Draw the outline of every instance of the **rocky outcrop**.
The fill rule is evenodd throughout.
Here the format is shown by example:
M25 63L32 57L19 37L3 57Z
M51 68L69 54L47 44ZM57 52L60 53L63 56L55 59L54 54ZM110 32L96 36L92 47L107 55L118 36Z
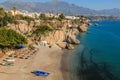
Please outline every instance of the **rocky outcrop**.
M80 44L80 41L75 38L77 37L70 35L68 35L66 41L67 42L73 44Z
M19 20L15 21L15 23L9 24L7 25L10 26L10 28L18 32L18 33L25 34L23 33L28 33L33 30L34 30L34 26L36 26L40 25L40 21L33 21L29 22L24 20Z
M74 46L72 44L68 44L67 43L66 48L70 50L74 49Z
M60 43L56 43L56 46L57 44L60 48L64 49L68 49L70 50L74 49L74 46L73 45L66 42L62 42Z
M76 39L76 36L73 31L69 30L71 31L65 32L62 30L57 30L52 32L51 32L47 34L45 35L47 36L44 35L40 37L39 41L45 41L50 45L57 44L60 48L65 49L65 48L69 49L73 49L75 48L71 45L74 44L80 44L80 41Z
M87 22L81 24L81 26L75 25L77 26L71 25L73 26L69 28L68 25L67 21L65 24L65 20L63 23L62 21L61 28L58 30L56 30L52 32L47 33L46 36L43 36L45 35L41 36L39 40L41 41L45 41L50 45L56 44L57 45L61 48L64 49L74 49L74 46L71 44L80 44L80 42L76 37L77 34L82 31L83 32L87 31L88 27L86 26L88 26ZM56 25L57 27L57 22Z
M32 41L46 41L48 45L52 45L51 46L55 44L61 48L63 49L67 48L65 49L74 49L74 46L71 44L80 44L80 42L81 41L77 40L76 35L80 32L82 31L83 32L87 31L88 27L87 28L88 24L88 21L86 20L82 20L82 23L80 20L80 24L78 21L78 23L74 23L74 21L70 20L66 20L60 21L56 20L44 21L33 21L29 22L22 20L17 20L19 21L15 21L17 22L13 24L9 24L8 26L12 27L10 28L22 34L29 33L33 31L31 30L36 30L37 28L37 26L42 25L46 25L50 27L50 28L54 30L51 32L47 32L47 33L43 35L37 36L33 35L36 37L31 36L33 37L29 40Z
M60 48L65 49L67 44L66 42L62 42L60 43L56 43L56 46L57 44Z
M78 25L78 30L82 32L86 32L88 28L88 26L87 28L88 24L83 24L79 26Z
M65 38L65 33L64 32L60 30L55 30L57 31L50 32L45 35L42 35L39 40L40 41L45 41L49 44L51 45L55 43L59 43L64 42Z
M5 54L0 50L0 58L2 58Z

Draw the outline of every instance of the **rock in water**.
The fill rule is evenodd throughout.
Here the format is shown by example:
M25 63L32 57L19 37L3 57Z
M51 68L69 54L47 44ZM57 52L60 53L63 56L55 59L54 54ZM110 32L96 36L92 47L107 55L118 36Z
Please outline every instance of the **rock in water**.
M72 50L74 49L74 46L71 44L67 44L66 47L67 49Z
M88 24L82 24L82 25L78 27L79 31L86 32L88 28L87 25Z
M74 44L80 44L80 41L75 38L77 37L68 35L67 38L67 40L65 40L69 43Z

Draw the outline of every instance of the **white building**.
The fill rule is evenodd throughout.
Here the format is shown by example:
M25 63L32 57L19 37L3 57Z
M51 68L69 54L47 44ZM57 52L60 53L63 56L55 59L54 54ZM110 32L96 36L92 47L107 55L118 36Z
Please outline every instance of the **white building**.
M50 13L45 13L45 16L48 17L54 17L55 15L54 14L49 12Z
M18 10L17 10L13 11L15 10L10 10L10 11L12 14L14 16L18 14L22 14L23 13Z
M68 19L74 19L72 20L77 19L81 19L79 17L73 16L64 16Z

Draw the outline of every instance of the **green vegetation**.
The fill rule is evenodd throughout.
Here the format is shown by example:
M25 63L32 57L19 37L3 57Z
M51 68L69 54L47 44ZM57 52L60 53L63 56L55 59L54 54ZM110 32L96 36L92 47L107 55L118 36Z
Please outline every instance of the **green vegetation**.
M21 35L18 33L17 33L14 31L10 29L1 28L0 31L0 46L7 47L12 47L17 46L22 44L26 44L27 42L26 38L25 38Z
M5 53L9 51L10 49L7 47L6 47L2 49L3 53Z
M5 14L5 12L3 8L0 8L0 26L3 26L7 24L8 23L4 20Z
M35 48L35 46L34 48L32 44L31 44L28 46L29 50L34 50Z
M54 30L49 27L45 25L41 26L38 26L37 28L33 33L37 35L42 35L50 31L52 31Z
M45 15L46 14L40 14L39 18L42 20L46 20L47 19Z
M9 16L4 10L3 8L0 8L0 27L8 26L6 25L9 23L7 22L12 23L14 19L12 18L14 17Z
M65 19L65 15L64 14L60 14L58 19L61 21L61 20Z
M34 18L27 16L22 16L22 19L28 21L33 21L34 19Z
M5 10L2 8L0 8L0 18L3 18L5 15Z
M52 20L57 19L53 16L54 17L46 17L46 15L42 13L41 15L40 13L39 19L47 21L45 20Z
M29 26L30 24L30 22L35 20L34 19L34 18L27 16L22 16L22 18L20 19L27 21L28 23Z

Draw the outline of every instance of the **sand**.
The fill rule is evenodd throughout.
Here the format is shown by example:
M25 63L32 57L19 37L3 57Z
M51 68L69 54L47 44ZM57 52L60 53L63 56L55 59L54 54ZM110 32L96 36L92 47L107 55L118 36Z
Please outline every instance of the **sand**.
M64 61L60 59L62 59L63 51L59 48L55 46L51 47L53 48L45 47L40 47L36 53L31 57L29 57L31 58L26 60L24 59L15 59L15 63L14 66L0 66L0 80L65 80L67 79L63 79L63 75L62 73L63 67L61 67L66 65L64 64L60 61ZM45 77L37 76L31 73L31 72L35 70L42 70L50 73L51 74L47 77Z

